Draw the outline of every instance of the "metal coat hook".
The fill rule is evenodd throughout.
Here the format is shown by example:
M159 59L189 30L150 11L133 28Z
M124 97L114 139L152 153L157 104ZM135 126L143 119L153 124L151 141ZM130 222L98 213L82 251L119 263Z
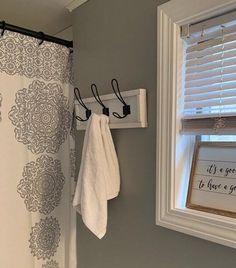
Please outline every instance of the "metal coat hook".
M86 110L85 113L86 115L86 119L83 119L79 116L75 116L75 118L79 121L84 122L88 120L91 115L91 113L92 113L90 109L88 109L88 108L83 101L79 90L78 88L74 88L74 93L77 100L82 107Z
M131 114L130 104L129 106L124 100L122 96L120 91L119 86L117 79L112 79L111 82L112 88L115 94L118 99L123 105L123 116L122 116L116 112L113 112L113 116L114 116L119 119L123 119L124 118L128 115Z
M43 32L39 32L40 36L41 34L41 39L39 43L39 46L42 45L45 39L45 34Z
M6 22L4 21L2 21L2 23L3 27L2 25L1 38L3 36L6 29Z
M91 86L91 90L93 95L96 100L103 108L103 114L107 115L108 117L109 115L109 108L106 107L100 98L96 84L92 84Z

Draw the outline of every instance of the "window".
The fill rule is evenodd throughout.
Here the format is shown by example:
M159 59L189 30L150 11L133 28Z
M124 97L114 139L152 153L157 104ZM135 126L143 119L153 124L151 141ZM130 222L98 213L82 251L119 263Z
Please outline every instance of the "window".
M216 31L210 27L204 30L203 39L198 42L202 32L202 27L196 31L196 27L199 21L203 21L209 18L217 17L222 14L231 10L236 10L236 2L224 0L199 1L191 0L172 0L158 8L158 39L157 110L157 167L156 224L168 228L232 247L236 248L236 219L226 217L188 209L185 205L189 175L191 166L191 161L196 133L208 135L201 138L214 139L214 134L232 134L232 126L236 127L236 116L234 107L230 106L235 102L236 96L232 95L235 88L229 88L231 82L231 71L235 70L235 65L224 65L232 59L231 54L234 49L228 49L234 42L229 41L226 46L225 41L233 32L229 33L229 29L233 29L232 19L224 28ZM200 62L200 68L218 62L219 66L215 73L209 67L205 72L206 77L200 76L200 72L196 72L194 76L188 75L187 82L188 93L193 91L199 84L208 85L211 79L219 86L216 90L201 92L197 95L183 94L185 66L184 57L185 49L189 54L194 46L208 46L212 41L206 39L213 36L218 40L218 60L210 52L205 56L211 58L211 62ZM190 24L195 26L189 29L195 39L184 41L181 37L181 27ZM186 72L190 70L193 61L189 61ZM218 121L222 118L226 121ZM182 33L185 34L184 27ZM204 100L204 105L200 104ZM182 111L185 110L184 117Z
M185 69L184 116L182 122L184 133L215 134L226 134L235 133L236 123L236 31L236 12L231 12L226 14L191 25L185 25L181 27L182 31L182 35L185 45Z

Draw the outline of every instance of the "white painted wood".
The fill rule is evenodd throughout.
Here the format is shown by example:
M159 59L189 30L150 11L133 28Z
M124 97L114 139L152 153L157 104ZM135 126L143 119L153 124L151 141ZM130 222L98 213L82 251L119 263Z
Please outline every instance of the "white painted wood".
M165 13L172 21L172 22L181 26L189 23L193 23L201 21L201 20L209 18L235 9L236 5L235 0L196 0L172 0L158 7L163 11L161 12Z
M180 26L189 23L195 22L221 13L236 8L236 1L216 0L173 0L163 5L158 7L158 24L157 80L157 158L156 167L157 171L156 196L156 224L164 227L231 247L236 248L236 219L226 217L188 209L185 206L186 195L192 155L194 140L193 136L185 136L180 134L180 130L181 126L180 121L181 117L180 110L182 103L182 79L181 75L183 66L182 62L183 42L180 38Z
M132 128L143 128L147 127L147 118L146 95L146 89L138 89L134 90L121 92L121 93L125 101L131 108L131 114L126 117L127 118L122 119L118 119L111 114L114 112L116 112L123 116L123 105L117 98L114 94L101 95L100 97L103 102L105 106L109 108L110 116L109 115L110 121L110 125L109 123L111 129ZM100 114L102 113L102 108L93 97L84 99L83 100L87 107L95 113ZM81 117L81 118L85 119L85 110L76 100L75 107L75 111L76 115ZM85 130L87 122L81 122L76 119L77 125L77 130Z
M89 0L74 0L72 1L68 4L67 4L66 8L71 12L75 9L83 4Z

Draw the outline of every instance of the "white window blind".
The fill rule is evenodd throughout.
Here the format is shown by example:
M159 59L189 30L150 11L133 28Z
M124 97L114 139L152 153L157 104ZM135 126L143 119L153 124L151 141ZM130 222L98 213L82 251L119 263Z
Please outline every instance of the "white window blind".
M184 39L186 43L185 64L184 106L182 125L183 132L187 133L208 134L215 133L224 134L228 134L236 133L236 16L230 16L222 15L222 21L219 17L200 23L199 27L193 26L196 32L192 32L189 28L190 36ZM230 17L230 21L226 20Z

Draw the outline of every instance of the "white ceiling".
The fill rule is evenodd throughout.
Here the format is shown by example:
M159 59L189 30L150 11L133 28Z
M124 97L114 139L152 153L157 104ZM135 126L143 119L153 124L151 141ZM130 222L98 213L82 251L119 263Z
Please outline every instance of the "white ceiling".
M73 1L71 0L0 0L0 21L4 20L8 23L27 28L37 31L43 31L43 32L51 35L55 35L67 28L71 26L71 14L66 7Z

